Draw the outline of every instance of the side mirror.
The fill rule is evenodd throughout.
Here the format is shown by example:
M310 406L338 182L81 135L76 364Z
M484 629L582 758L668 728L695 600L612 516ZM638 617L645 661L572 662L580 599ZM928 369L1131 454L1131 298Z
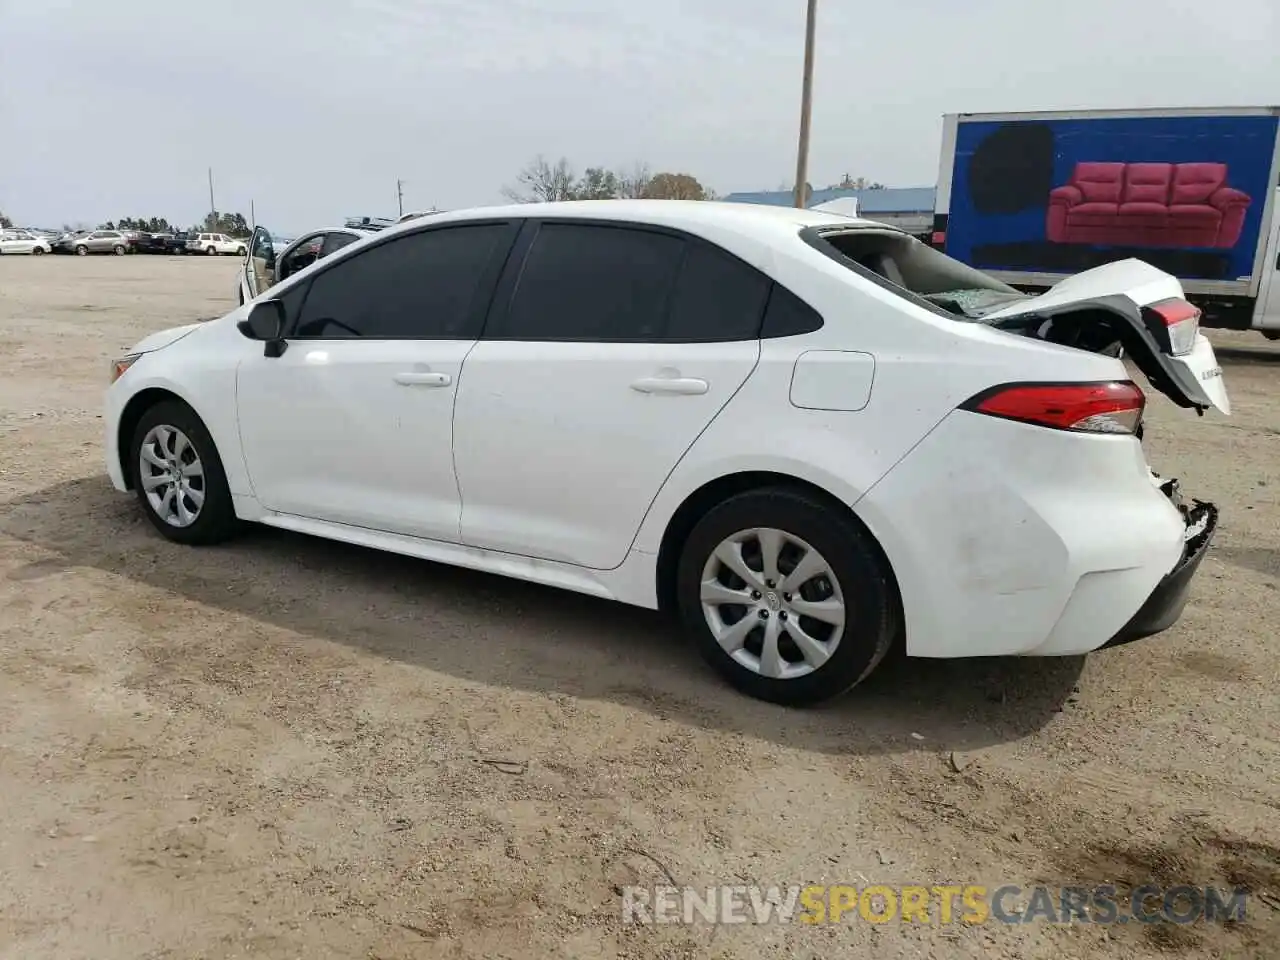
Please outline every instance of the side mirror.
M276 298L254 303L247 318L238 324L239 331L247 338L265 342L264 357L279 357L288 345L283 338L286 316L283 303Z

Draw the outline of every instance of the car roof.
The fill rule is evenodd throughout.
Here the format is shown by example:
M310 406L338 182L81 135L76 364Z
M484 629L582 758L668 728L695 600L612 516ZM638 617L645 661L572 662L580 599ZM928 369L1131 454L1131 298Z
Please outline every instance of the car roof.
M381 236L414 231L425 226L476 219L510 217L527 218L554 217L636 222L701 231L697 228L730 230L736 233L752 235L761 240L776 239L780 233L794 235L798 229L813 227L863 227L894 229L883 224L839 214L798 208L716 201L644 200L584 200L517 204L470 208L438 213L426 218L408 220L377 232Z
M300 239L309 238L322 233L338 232L352 234L363 237L381 235L387 232L382 230L371 231L345 226L331 226L321 227L305 231L288 242L295 242ZM272 239L277 239L273 234Z

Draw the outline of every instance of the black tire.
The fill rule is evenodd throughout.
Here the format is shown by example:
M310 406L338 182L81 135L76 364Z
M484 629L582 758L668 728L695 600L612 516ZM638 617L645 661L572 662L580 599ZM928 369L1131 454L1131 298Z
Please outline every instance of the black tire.
M245 247L242 246L238 248L237 247L236 256L243 258L247 255L247 251Z
M140 418L130 442L127 464L134 491L147 517L155 528L168 540L188 545L208 545L224 541L236 533L240 525L235 513L224 469L215 445L204 424L190 407L178 400L165 400L151 407ZM196 519L189 526L180 527L169 524L153 508L143 488L140 465L141 449L147 435L155 426L171 426L184 433L202 462L204 502Z
M122 256L126 254L126 248L122 245L117 244L113 248L113 253L118 256Z
M86 256L89 252L87 247L83 245L78 245L75 249L76 254L80 256Z
M793 706L814 705L844 693L867 677L890 650L899 626L898 601L891 574L869 534L852 517L804 491L781 487L750 491L734 496L708 512L690 533L684 545L677 569L677 598L680 615L686 629L706 661L738 690L761 700ZM755 528L774 528L805 541L827 561L845 601L846 620L839 643L827 661L806 675L788 679L769 678L737 662L720 647L703 613L700 593L704 564L722 542L736 533Z
M32 253L33 255L38 256L43 255L45 252L43 248L38 246L33 248Z
M206 255L213 256L217 254L216 248L214 246L210 246L206 248Z

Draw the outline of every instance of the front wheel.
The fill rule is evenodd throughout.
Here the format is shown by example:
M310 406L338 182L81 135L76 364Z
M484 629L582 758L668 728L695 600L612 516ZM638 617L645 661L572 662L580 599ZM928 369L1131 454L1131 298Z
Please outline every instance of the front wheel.
M796 706L812 705L843 693L867 677L888 652L898 628L897 599L890 574L869 534L850 516L803 491L775 487L736 495L704 515L684 544L677 572L677 593L681 618L706 661L738 689L761 700Z
M89 252L87 247L83 245L78 245L75 249L77 255L82 256L86 256Z
M45 252L42 247L34 247L32 250L32 255L37 256L43 255Z
M206 254L210 256L216 255L217 252L215 246L210 246L206 248Z
M177 400L161 402L145 412L137 425L129 448L134 490L150 522L166 539L189 545L217 543L233 535L238 525L224 469L217 450L204 424L190 407Z
M242 258L246 256L248 252L244 246L237 248L235 255Z
M121 245L115 245L113 248L113 253L118 256L122 256L125 255L126 251L125 247Z

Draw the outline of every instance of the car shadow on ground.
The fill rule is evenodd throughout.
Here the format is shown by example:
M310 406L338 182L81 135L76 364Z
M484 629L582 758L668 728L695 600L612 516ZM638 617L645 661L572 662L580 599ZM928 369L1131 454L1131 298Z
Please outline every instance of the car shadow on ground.
M469 682L625 704L665 718L769 740L785 746L837 754L873 754L974 749L1021 738L1046 725L1075 691L1085 658L930 661L891 656L869 680L848 695L816 709L790 710L752 700L725 686L660 614L523 582L256 526L230 544L197 550L165 542L144 519L133 497L114 492L104 478L89 477L56 485L0 505L0 533L39 546L55 555L8 572L10 581L30 581L78 567L93 568L230 613L422 667Z
M1231 364L1280 364L1280 348L1275 347L1261 346L1255 348L1239 347L1223 345L1215 345L1215 354L1220 362L1225 361Z

